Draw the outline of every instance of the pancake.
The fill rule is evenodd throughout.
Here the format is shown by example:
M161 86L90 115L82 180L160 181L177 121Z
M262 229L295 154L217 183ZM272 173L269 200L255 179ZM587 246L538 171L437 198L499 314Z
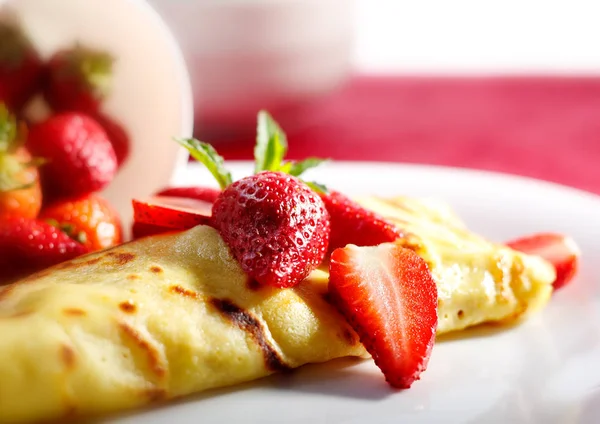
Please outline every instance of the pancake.
M256 286L246 277L215 229L200 226L180 233L150 237L70 261L0 289L0 422L20 423L125 410L213 388L233 385L302 366L348 356L369 357L354 331L327 300L327 273L318 269L297 287L283 290ZM439 289L439 334L484 322L513 319L549 300L555 274L551 265L536 257L529 257L470 233L446 207L408 198L388 199L369 197L357 201L391 219L408 234L401 242L426 259Z
M540 257L527 255L497 243L493 243L478 235L471 232L449 206L436 200L411 198L401 196L390 198L368 196L354 199L366 208L373 210L393 222L407 234L401 242L418 253L428 264L438 288L438 334L460 330L479 324L493 322L506 322L526 317L528 313L537 310L548 302L553 291L552 284L557 276L552 265Z

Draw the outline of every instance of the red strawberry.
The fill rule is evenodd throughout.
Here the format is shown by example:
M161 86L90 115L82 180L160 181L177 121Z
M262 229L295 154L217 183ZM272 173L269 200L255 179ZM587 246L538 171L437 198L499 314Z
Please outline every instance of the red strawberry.
M395 226L374 212L366 209L346 196L338 192L333 191L328 194L322 194L321 196L329 213L331 222L331 231L329 247L329 251L351 244L359 246L373 246L387 242L391 242L403 236L402 232Z
M178 231L172 228L164 227L151 224L147 224L142 222L134 222L132 226L132 233L133 239L136 239L144 237L149 236L166 233L174 231Z
M51 117L45 121L32 127L28 140L28 145L33 154L49 160L42 169L42 181L46 190L53 195L75 196L101 190L111 182L117 170L117 163L114 150L103 128L93 119L86 115L78 113L63 113Z
M39 55L23 32L15 26L7 23L0 23L0 102L4 103L15 112L20 112L25 104L43 84L44 69Z
M189 187L178 187L168 188L164 189L157 193L158 196L166 196L179 197L190 198L209 202L214 203L218 197L221 193L221 190L216 188L195 186Z
M261 284L284 288L294 286L307 276L324 258L329 237L329 223L327 211L318 195L297 178L280 172L261 172L235 182L227 187L215 202L212 210L216 227L245 272Z
M98 112L101 103L108 93L111 83L113 58L104 52L94 50L80 46L59 51L51 57L48 66L48 81L44 89L44 95L49 105L56 111L75 111L93 114Z
M191 228L198 225L207 225L211 223L211 210L212 204L208 202L192 199L162 196L155 196L145 200L133 199L134 221L145 224L149 224L155 227L160 227L167 228L171 230L183 230Z
M23 218L13 218L6 220L0 221L0 279L22 276L79 256L87 252L86 247L69 237L59 229L43 221Z
M86 246L91 251L101 250L122 243L122 231L120 219L116 211L106 200L95 194L90 194L73 198L61 199L45 207L38 218L48 221L53 221L66 232Z
M578 247L572 239L561 234L547 233L540 233L506 243L507 246L527 254L540 256L550 262L555 268L557 277L553 284L554 289L558 289L569 283L575 275L578 269L580 251Z
M105 130L112 145L116 155L118 167L119 167L128 159L130 152L130 142L128 134L122 125L121 125L116 121L103 114L98 114L94 116L97 121Z
M434 342L437 326L437 288L425 262L417 254L394 243L386 243L373 247L359 247L352 245L334 251L331 257L329 288L332 300L360 337L363 344L385 376L390 385L400 388L409 388L414 381L419 379L422 372L426 369Z

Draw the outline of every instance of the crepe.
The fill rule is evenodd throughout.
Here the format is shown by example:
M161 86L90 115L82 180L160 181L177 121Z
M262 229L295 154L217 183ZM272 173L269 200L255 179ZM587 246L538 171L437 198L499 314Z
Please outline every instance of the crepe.
M354 331L327 300L327 273L317 270L296 288L282 290L255 286L241 270L215 229L200 226L180 233L150 237L71 261L0 289L0 422L29 422L124 410L212 388L232 385L301 366L347 356L368 356ZM551 293L554 270L542 259L526 256L471 234L446 209L415 200L364 198L359 201L387 216L408 232L402 242L427 259L439 290L439 334L479 323L512 318L546 302Z
M482 323L512 321L521 318L545 305L549 300L553 291L552 284L556 278L555 268L541 257L527 255L497 243L493 243L470 231L462 221L447 204L434 199L422 199L399 196L392 198L366 196L355 199L361 205L378 213L394 223L405 232L405 238L400 241L424 258L428 265L438 289L438 334L461 330Z

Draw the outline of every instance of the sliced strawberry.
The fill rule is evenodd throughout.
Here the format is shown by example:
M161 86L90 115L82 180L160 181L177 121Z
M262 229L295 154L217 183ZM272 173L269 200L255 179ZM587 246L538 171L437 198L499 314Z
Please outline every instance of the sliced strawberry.
M165 196L155 196L145 200L133 199L134 221L157 226L181 230L188 229L201 224L210 224L212 203L193 199L181 198Z
M330 216L331 226L331 230L329 246L329 251L333 251L337 248L352 244L359 246L373 246L387 242L391 242L403 236L402 232L393 224L374 212L366 209L348 197L338 192L333 191L329 193L321 195Z
M173 187L164 189L157 193L158 196L164 196L181 197L195 199L209 202L214 203L223 190L217 188L196 186L189 186L187 187Z
M148 236L166 233L176 231L172 228L154 225L141 222L134 222L132 226L132 235L134 239L136 239Z
M580 251L573 239L564 235L553 233L541 233L528 236L505 243L509 247L527 254L540 256L549 262L555 267L557 276L553 284L555 290L564 286L572 280L578 270Z
M333 302L359 335L363 344L385 376L390 385L400 388L409 388L413 382L419 379L422 372L426 369L434 342L437 326L437 288L425 261L414 252L394 243L385 243L374 247L359 247L352 245L334 251L331 257L329 288Z

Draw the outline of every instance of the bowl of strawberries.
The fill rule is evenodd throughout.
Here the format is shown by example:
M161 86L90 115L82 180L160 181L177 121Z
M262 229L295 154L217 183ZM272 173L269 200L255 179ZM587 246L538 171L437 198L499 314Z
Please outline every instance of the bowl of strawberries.
M187 152L172 140L172 136L191 136L193 128L193 107L189 79L181 53L163 21L143 0L8 0L0 2L0 283L88 252L104 249L127 240L132 216L131 198L147 195L168 184L178 166L187 162Z

